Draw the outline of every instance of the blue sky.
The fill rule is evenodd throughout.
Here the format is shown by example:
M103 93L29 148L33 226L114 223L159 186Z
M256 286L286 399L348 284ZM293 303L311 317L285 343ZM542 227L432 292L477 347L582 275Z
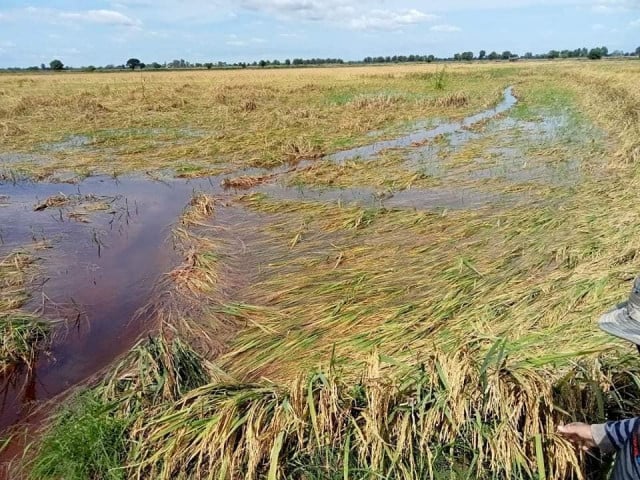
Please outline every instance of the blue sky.
M534 53L557 49L607 45L611 51L618 49L628 51L640 46L640 0L445 0L434 1L402 0L181 0L70 0L30 1L0 0L0 67L39 65L57 57L70 66L121 64L131 57L160 62L183 58L192 62L221 61L233 62L300 57L340 57L346 59L360 59L368 55L421 54L449 56L458 51L509 50L521 54L530 51Z

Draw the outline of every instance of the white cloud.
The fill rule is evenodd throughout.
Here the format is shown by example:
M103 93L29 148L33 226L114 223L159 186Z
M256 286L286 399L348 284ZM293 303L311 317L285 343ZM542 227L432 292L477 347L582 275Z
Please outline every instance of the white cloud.
M453 25L445 24L441 24L439 25L435 25L430 28L431 31L436 32L443 32L447 33L460 32L461 28Z
M255 45L262 44L266 43L266 40L262 38L256 37L245 39L241 38L235 34L227 35L226 45L230 46L239 47L245 47L251 45Z
M153 0L120 0L111 4L113 8L121 8L119 9L130 7L149 7L153 5Z
M316 22L324 22L357 30L394 30L407 26L435 20L437 16L425 13L415 8L393 10L376 8L381 1L366 0L358 3L354 0L240 0L239 5L244 9L272 14L286 20L302 20Z
M284 20L300 20L314 22L323 22L337 24L346 24L357 15L363 7L355 2L342 0L241 0L239 3L240 7L247 10L256 11L273 15Z
M614 8L607 5L602 4L598 4L593 6L592 6L591 10L595 13L602 14L607 14L612 13L616 10Z
M630 27L635 28L640 27L640 18L639 18L635 20L630 22L629 25Z
M605 29L605 26L601 24L594 24L591 26L592 30L596 31L600 31Z
M115 26L134 27L140 27L142 22L115 10L110 10L102 9L96 10L70 11L44 7L36 7L30 6L25 8L12 10L10 13L12 19L20 21L32 21L36 20L41 22L55 24L82 23L99 24Z
M79 12L59 12L59 18L64 19L93 23L102 24L124 26L137 26L141 23L119 12L112 10L102 10L91 10Z
M348 24L350 28L361 30L395 30L402 27L435 20L437 18L435 15L427 14L416 9L402 11L374 10L351 19Z
M640 0L598 0L593 3L591 9L594 13L603 14L610 14L622 12L640 8Z

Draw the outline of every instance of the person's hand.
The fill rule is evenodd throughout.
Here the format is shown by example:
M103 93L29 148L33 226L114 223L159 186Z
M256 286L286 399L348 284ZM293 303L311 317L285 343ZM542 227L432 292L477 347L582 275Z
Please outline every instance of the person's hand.
M584 423L573 423L566 425L562 425L558 427L557 433L578 447L585 451L586 451L597 446L596 445L592 433L591 426Z

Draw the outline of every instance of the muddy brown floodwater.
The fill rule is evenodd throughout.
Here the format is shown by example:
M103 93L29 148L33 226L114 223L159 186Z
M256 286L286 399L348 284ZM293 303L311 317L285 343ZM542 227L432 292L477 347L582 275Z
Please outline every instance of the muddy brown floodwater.
M6 199L0 209L1 255L26 247L42 259L39 264L44 273L39 286L34 287L32 299L25 309L39 311L49 318L64 318L66 322L46 357L41 357L27 376L17 374L3 381L0 417L0 428L4 429L27 416L35 402L50 399L105 367L116 357L131 347L145 327L144 319L132 323L136 311L147 303L156 280L177 263L170 240L170 229L195 191L214 191L214 186L207 180L192 182L157 182L142 178L128 178L117 180L94 176L77 185L36 183L0 184L0 195ZM47 197L61 194L73 199L88 196L108 208L78 216L77 211L83 205L69 205L34 211Z

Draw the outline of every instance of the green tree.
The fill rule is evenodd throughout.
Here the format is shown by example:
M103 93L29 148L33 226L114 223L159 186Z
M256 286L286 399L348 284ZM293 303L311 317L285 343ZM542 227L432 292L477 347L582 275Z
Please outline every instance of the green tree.
M212 69L213 65L213 63L212 62L208 62L203 65L209 70Z
M497 52L493 51L486 57L490 60L495 60L499 58L499 56Z
M501 57L503 60L507 60L511 58L514 55L509 51L503 51Z
M126 63L126 67L132 69L130 70L134 70L136 68L141 66L141 62L139 59L135 58L129 58Z
M592 60L597 60L602 58L603 54L601 49L599 48L594 48L590 50L588 54L588 58Z
M479 53L478 57L481 61L482 60L486 57L486 51L484 50L480 50Z
M636 55L640 57L640 46L636 48L635 53Z
M64 64L58 59L53 59L49 64L50 68L55 71L58 71L63 70L64 66Z

